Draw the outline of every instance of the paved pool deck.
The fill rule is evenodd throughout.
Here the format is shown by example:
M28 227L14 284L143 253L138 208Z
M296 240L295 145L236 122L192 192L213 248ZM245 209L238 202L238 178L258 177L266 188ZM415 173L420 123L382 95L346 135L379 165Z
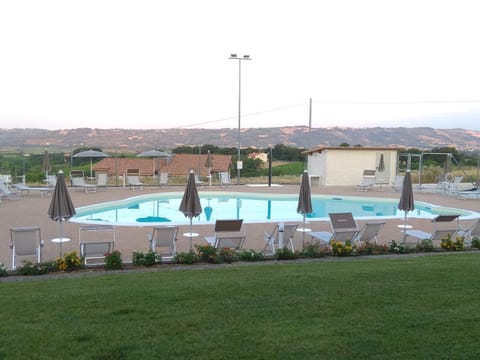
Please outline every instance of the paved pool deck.
M59 253L59 245L51 242L52 238L57 238L59 233L59 224L49 219L47 212L51 197L41 197L39 192L33 192L29 195L26 195L17 200L10 200L4 199L0 204L0 261L10 269L11 264L10 235L10 227L39 226L45 243L43 250L43 260L55 259ZM100 190L94 193L86 193L69 187L69 192L73 202L77 207L126 198L138 195L161 192L184 191L185 186L165 186L161 187L146 187L142 190L133 191L129 188L115 187L110 187L106 191ZM120 251L125 262L131 262L132 251L148 251L147 234L151 232L152 226L148 225L128 227L121 226L117 227L115 248ZM416 191L415 196L415 201L422 201L436 205L480 212L480 199L459 199L451 195ZM355 187L318 187L312 186L312 194L325 194L345 196L372 197L399 199L400 193L388 187L365 192L358 192ZM199 192L206 191L222 191L260 193L299 194L299 185L265 186L232 185L228 187L211 186L202 186L198 188ZM265 244L264 239L264 231L271 231L275 225L271 223L246 224L247 237L244 248L249 249L262 250ZM389 219L379 235L379 243L388 244L391 240L402 241L404 236L397 226L404 222L400 219ZM63 244L63 252L79 251L78 232L79 224L66 222L64 226L64 236L72 240ZM179 231L177 246L177 252L189 251L189 238L181 235L189 231L189 225L181 225ZM204 243L204 236L212 235L213 225L194 225L194 231L201 235L193 239L193 243ZM433 231L433 223L427 219L410 218L407 222L415 228L429 232ZM330 231L330 225L328 221L313 221L307 225L314 231ZM299 231L294 238L294 245L296 249L300 249L302 244L302 235ZM474 219L462 221L462 225L467 226L473 223ZM310 236L306 235L305 239L309 242ZM365 222L360 219L359 227ZM408 239L414 243L417 239Z

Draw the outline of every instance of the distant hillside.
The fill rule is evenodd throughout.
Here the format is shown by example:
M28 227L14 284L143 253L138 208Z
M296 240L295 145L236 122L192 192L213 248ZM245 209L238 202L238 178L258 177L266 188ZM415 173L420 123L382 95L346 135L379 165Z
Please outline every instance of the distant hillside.
M149 130L127 129L101 129L79 128L77 129L49 130L35 129L0 129L0 149L3 151L11 149L25 149L45 148L68 151L72 148L83 146L99 147L107 151L140 151L148 149L157 148L168 150L183 145L197 145L210 144L218 146L237 146L238 136L237 129L155 129ZM320 145L335 146L345 143L352 145L373 146L390 146L413 147L421 149L430 149L434 147L441 147L452 146L460 150L480 150L480 132L462 129L436 129L423 127L413 128L312 128L309 134L309 127L286 127L282 128L258 128L242 129L241 136L241 147L266 147L277 144L307 148Z

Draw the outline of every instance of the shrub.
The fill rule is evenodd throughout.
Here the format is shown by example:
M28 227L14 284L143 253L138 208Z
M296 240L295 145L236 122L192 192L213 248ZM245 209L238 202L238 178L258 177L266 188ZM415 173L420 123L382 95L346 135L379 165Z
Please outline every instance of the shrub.
M8 276L8 272L4 264L0 262L0 277L3 277Z
M284 248L277 249L277 250L275 253L275 259L278 260L290 260L298 258L298 253L294 252L286 247L282 247Z
M314 242L316 243L311 243L306 245L301 253L304 256L308 258L317 258L325 256L328 251L328 249L324 247L321 247L320 243L318 242Z
M196 254L192 252L181 252L183 253L178 253L174 256L173 261L174 263L181 264L192 264L196 263L198 259Z
M355 247L355 253L359 255L375 255L384 254L388 252L388 248L386 245L382 245L378 244L367 241Z
M442 238L441 241L441 248L444 249L448 251L463 251L464 249L464 237L462 236L458 236L453 239L451 237L449 233L446 238Z
M423 239L425 240L421 240L417 245L416 248L418 252L430 252L434 251L434 246L431 240L429 239Z
M264 259L264 255L262 252L258 252L250 249L251 250L241 250L237 255L240 260L247 261L259 261Z
M41 275L46 274L51 271L52 267L52 263L33 263L30 261L24 261L21 266L16 269L17 273L21 275L31 276L34 275Z
M150 250L146 253L138 252L133 252L132 257L132 261L133 265L138 266L151 266L161 262L162 258L161 255Z
M120 252L116 250L115 250L111 253L106 253L105 256L105 269L108 270L115 270L122 269L123 265Z
M392 240L389 245L388 248L388 252L395 254L406 254L410 252L411 252L411 250L407 245L403 244L399 244L394 240Z
M218 251L218 252L215 263L232 263L235 259L236 261L236 255L235 250L234 250L230 248L223 248Z
M217 259L216 260L217 256L216 248L209 244L207 245L196 245L197 252L200 260L201 261L212 263L216 263Z
M354 247L351 243L351 241L345 241L345 243L337 241L332 241L331 243L332 255L337 256L348 256L353 252L354 248Z
M74 250L73 252L67 253L62 257L58 258L56 262L56 268L60 271L66 271L68 272L79 269L83 267L83 258L79 257Z
M471 246L475 248L480 249L480 239L477 237L473 237L472 239Z

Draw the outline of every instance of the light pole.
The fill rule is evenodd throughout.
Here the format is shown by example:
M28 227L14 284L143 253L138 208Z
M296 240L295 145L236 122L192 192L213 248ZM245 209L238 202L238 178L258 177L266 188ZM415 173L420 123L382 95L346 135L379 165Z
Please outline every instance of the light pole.
M238 85L239 83L238 102L238 136L237 159L237 184L240 184L240 172L243 165L240 159L241 139L241 64L243 60L251 60L249 55L243 55L243 57L237 57L237 54L231 54L229 59L238 60L239 68L239 78Z

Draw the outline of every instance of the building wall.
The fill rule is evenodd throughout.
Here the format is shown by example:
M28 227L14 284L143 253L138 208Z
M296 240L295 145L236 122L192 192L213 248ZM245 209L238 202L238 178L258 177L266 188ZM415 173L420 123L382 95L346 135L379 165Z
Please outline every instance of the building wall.
M380 160L382 152L384 156L385 172L377 172L377 183L389 184L393 181L396 172L397 150L371 149L344 149L340 150L334 149L326 149L319 152L308 155L308 162L307 166L311 180L313 186L317 185L324 186L354 186L361 183L364 170L377 170Z

